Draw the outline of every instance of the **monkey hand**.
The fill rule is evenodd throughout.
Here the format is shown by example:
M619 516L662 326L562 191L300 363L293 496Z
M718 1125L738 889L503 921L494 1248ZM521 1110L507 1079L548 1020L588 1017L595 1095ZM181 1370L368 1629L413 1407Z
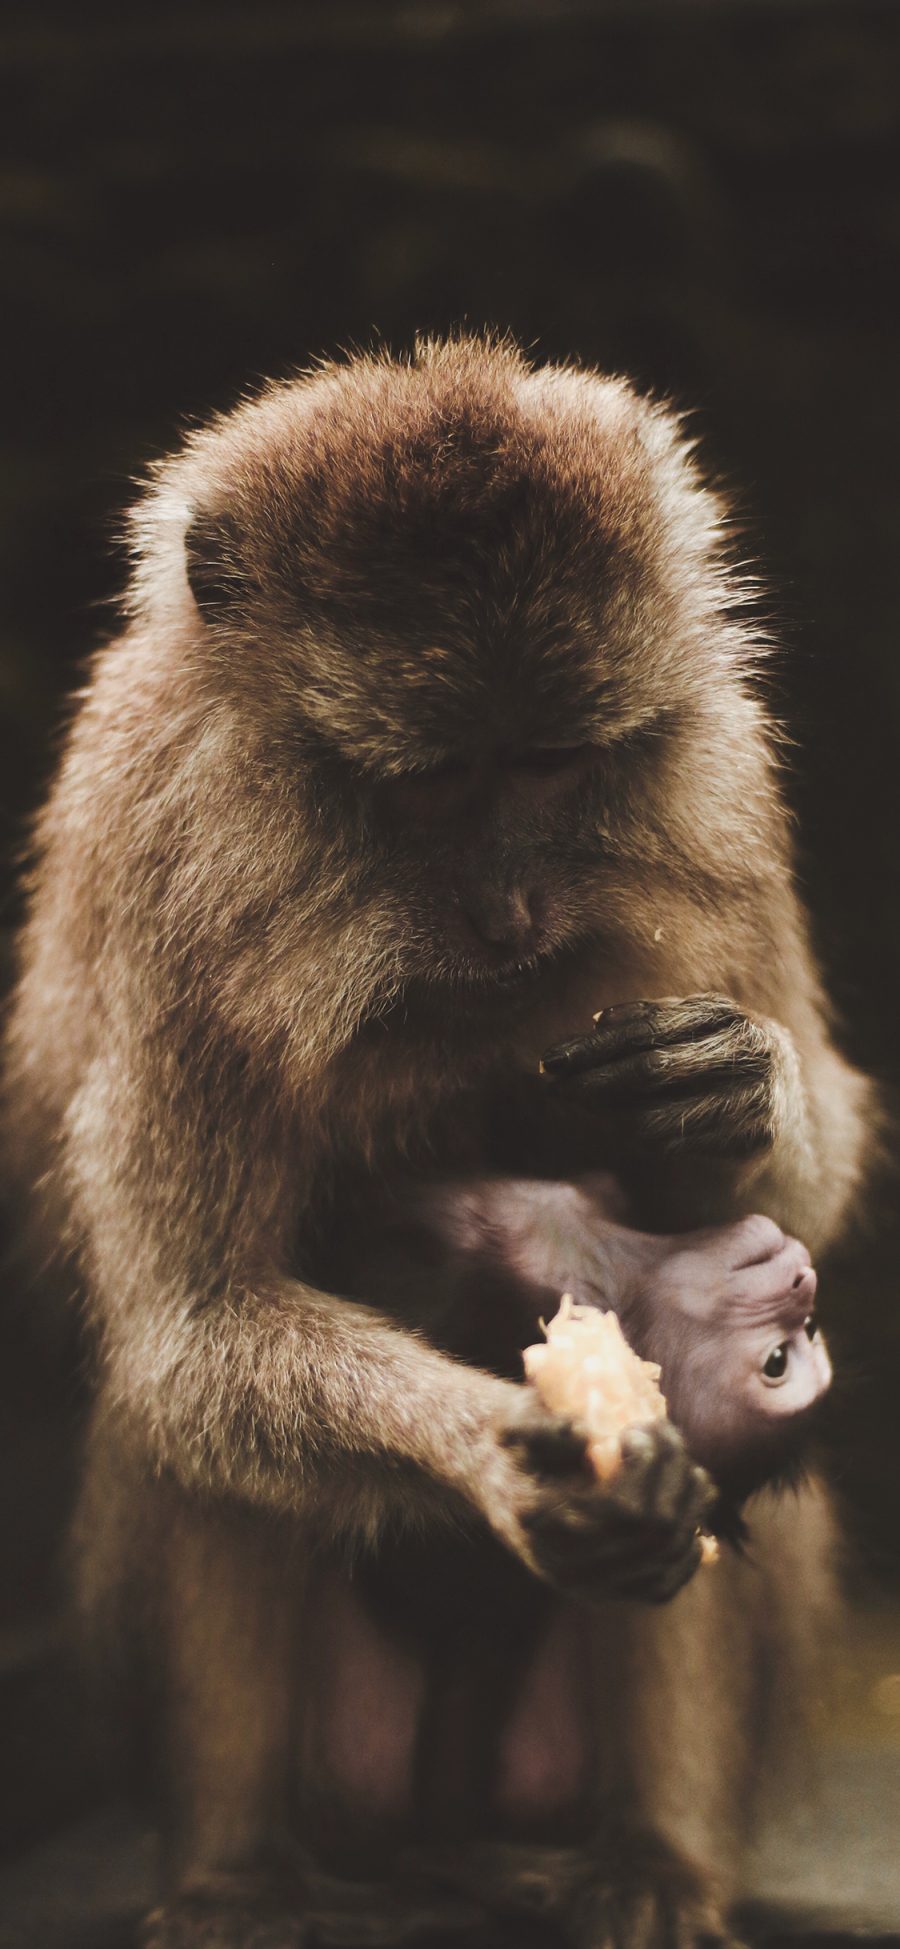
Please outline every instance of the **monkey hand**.
M482 1505L490 1524L535 1574L565 1592L596 1602L616 1597L655 1603L668 1602L691 1577L702 1559L698 1527L716 1499L707 1473L692 1461L678 1432L665 1420L623 1435L621 1464L612 1479L600 1481L589 1459L587 1432L567 1419L548 1413L524 1387L521 1402L498 1432L495 1451L482 1476Z
M774 1022L749 1016L728 998L710 994L686 998L628 1003L601 1010L590 1034L561 1043L545 1056L540 1067L555 1089L562 1089L598 1111L616 1116L640 1146L748 1159L769 1150L800 1094L799 1068L791 1037Z

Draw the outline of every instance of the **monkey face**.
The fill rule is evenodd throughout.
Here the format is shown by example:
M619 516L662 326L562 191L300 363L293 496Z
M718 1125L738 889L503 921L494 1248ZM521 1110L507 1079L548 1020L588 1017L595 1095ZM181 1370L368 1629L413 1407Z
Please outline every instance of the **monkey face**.
M499 747L386 779L374 794L375 814L388 861L405 885L415 936L423 943L428 975L476 991L522 988L553 958L574 944L581 874L577 869L578 854L591 859L591 781L599 754L588 742Z

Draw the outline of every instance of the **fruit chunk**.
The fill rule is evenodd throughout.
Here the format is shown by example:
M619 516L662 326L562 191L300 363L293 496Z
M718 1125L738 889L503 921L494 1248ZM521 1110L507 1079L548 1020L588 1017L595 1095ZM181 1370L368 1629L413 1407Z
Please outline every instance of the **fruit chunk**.
M534 1383L546 1408L582 1423L590 1436L590 1457L599 1476L610 1477L619 1465L621 1436L627 1428L645 1425L666 1415L666 1403L659 1386L661 1368L654 1362L642 1360L627 1344L617 1314L578 1304L569 1293L563 1295L558 1313L544 1328L546 1341L524 1349L526 1377Z
M544 1327L545 1341L527 1347L523 1354L526 1376L535 1385L545 1407L583 1425L589 1437L588 1450L593 1467L601 1480L613 1477L621 1462L621 1437L628 1428L647 1425L666 1416L666 1402L660 1388L660 1365L640 1358L628 1345L616 1314L577 1303L569 1293L563 1294L557 1315ZM719 1547L713 1537L701 1532L702 1563L715 1562Z

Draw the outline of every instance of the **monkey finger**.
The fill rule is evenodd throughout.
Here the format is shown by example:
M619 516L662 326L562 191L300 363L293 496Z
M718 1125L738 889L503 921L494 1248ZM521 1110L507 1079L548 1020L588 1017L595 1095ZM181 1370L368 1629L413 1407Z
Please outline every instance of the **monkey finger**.
M612 1479L617 1505L624 1509L639 1511L643 1505L648 1485L652 1485L664 1458L675 1455L680 1460L685 1451L682 1440L669 1425L664 1426L632 1427L625 1430L620 1443L621 1467L618 1475Z
M603 1566L598 1562L598 1572L610 1580L614 1575L620 1586L638 1589L642 1587L678 1585L702 1557L701 1530L696 1526L679 1531L677 1536L662 1539L649 1535L631 1541L629 1547L622 1547L616 1552L608 1550Z
M613 1103L643 1095L692 1096L703 1092L712 1099L765 1082L771 1074L771 1057L762 1039L757 1046L730 1036L649 1048L600 1065L550 1073L553 1080L577 1093Z
M693 1461L680 1441L666 1449L661 1448L653 1470L647 1473L645 1488L648 1500L645 1504L646 1513L656 1521L673 1526L694 1528L712 1508L716 1497L715 1489L705 1470Z
M756 1085L748 1089L737 1089L725 1095L682 1091L635 1098L620 1107L633 1141L655 1148L686 1148L696 1153L733 1158L750 1157L772 1147L774 1132L771 1098L767 1088ZM600 1100L585 1090L581 1100L600 1109Z
M503 1429L499 1436L500 1444L515 1453L521 1465L536 1474L558 1476L579 1472L590 1478L592 1473L589 1455L587 1431L563 1416L553 1417L542 1413L541 1419L530 1425L513 1426Z
M547 1075L570 1074L609 1060L684 1041L689 1043L736 1027L747 1020L731 1001L718 996L702 996L663 1002L644 1002L616 1005L602 1012L590 1034L569 1040L554 1047L542 1058L542 1068Z
M648 1429L635 1428L627 1431L622 1440L622 1469L612 1485L616 1507L624 1514L671 1524L698 1520L706 1508L712 1506L715 1492L707 1475L690 1457L680 1434L667 1422Z
M636 1565L632 1573L623 1572L615 1593L624 1600L660 1604L671 1601L694 1575L702 1560L701 1539L695 1535L675 1559L666 1563L645 1562L642 1566Z
M591 1561L629 1555L633 1549L639 1556L667 1554L691 1535L714 1505L716 1492L705 1472L689 1458L675 1429L662 1430L629 1430L620 1478L609 1484L544 1497L522 1517L522 1526L537 1548L560 1571L567 1566L580 1575Z
M621 1536L634 1524L632 1513L619 1508L607 1495L591 1471L591 1482L563 1489L558 1487L548 1488L520 1517L523 1530L534 1537L556 1538L564 1549L570 1540L580 1544L584 1538L596 1537L608 1531Z
M697 1524L682 1526L678 1531L630 1522L621 1528L612 1520L609 1527L582 1536L538 1528L532 1537L534 1558L543 1574L564 1590L598 1598L659 1590L663 1596L680 1587L700 1560L701 1548Z

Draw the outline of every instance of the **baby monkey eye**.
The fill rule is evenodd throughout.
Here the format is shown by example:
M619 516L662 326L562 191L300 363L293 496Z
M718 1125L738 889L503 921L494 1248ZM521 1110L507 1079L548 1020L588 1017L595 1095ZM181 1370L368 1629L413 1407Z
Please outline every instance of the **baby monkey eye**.
M784 1378L788 1364L788 1344L783 1342L771 1352L763 1366L762 1371L765 1378L771 1381L778 1381Z
M816 1336L818 1329L817 1322L814 1315L810 1315L804 1322L804 1330L809 1340L813 1340Z

